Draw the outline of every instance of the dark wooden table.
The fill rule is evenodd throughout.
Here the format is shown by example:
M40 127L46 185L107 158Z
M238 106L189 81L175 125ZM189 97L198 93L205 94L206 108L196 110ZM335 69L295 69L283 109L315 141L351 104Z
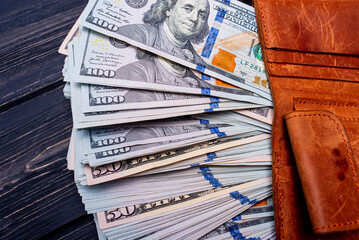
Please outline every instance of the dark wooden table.
M0 119L0 159L1 163L0 174L0 239L97 239L96 228L91 215L87 215L76 188L73 178L73 172L66 169L66 157L72 125L70 102L63 97L63 79L61 71L65 57L57 52L59 46L87 3L85 0L38 0L34 1L16 0L0 0L0 7Z

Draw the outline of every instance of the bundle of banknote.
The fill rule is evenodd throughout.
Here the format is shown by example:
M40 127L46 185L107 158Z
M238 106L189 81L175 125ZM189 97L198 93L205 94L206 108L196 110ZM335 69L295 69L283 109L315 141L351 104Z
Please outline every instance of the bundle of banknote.
M59 52L66 55L63 71L65 85L64 94L71 102L73 117L73 129L67 158L69 169L74 171L75 181L87 212L93 215L97 226L99 239L275 239L272 194L270 134L273 114L271 97L263 63L253 8L237 0L90 0L88 4L60 47Z

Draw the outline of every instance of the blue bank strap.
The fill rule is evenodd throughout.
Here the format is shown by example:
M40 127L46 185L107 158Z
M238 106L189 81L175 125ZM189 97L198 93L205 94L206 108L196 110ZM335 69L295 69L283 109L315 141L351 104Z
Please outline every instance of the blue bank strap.
M201 88L201 94L204 95L210 95L211 93L211 89L209 88Z
M212 186L214 188L223 187L223 186L219 181L219 180L215 178L213 174L212 174L210 169L207 167L200 167L201 172L200 170L199 174L200 173L203 175L204 179L208 181Z
M208 120L200 119L200 124L209 124L210 121Z
M230 225L229 227L228 225L228 230L233 238L235 240L261 240L261 238L259 237L253 237L247 238L244 236L243 235L240 231L237 225Z
M210 158L216 158L217 156L215 152L210 152L212 153L207 153L207 157Z
M242 205L246 203L250 203L251 202L247 196L241 194L237 191L233 192L230 193L230 197L231 197L239 201L240 201L240 202Z
M209 104L210 108L219 108L219 104L216 102L212 103L214 102L210 103Z
M220 102L220 101L218 97L210 97L210 101L213 102Z
M200 166L199 165L201 164L197 163L195 164L191 164L190 167Z

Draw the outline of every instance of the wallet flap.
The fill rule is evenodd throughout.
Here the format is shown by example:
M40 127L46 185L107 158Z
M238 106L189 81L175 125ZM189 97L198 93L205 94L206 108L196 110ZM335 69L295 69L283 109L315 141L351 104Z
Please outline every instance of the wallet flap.
M271 63L267 63L267 70L271 75L276 76L294 77L307 78L311 78L333 80L348 81L359 82L359 69L351 68L343 68L331 67L317 66L299 65L293 64Z
M288 51L272 49L266 49L265 54L268 62L280 63L297 64L320 66L338 67L347 68L359 68L359 57L350 56L346 55L339 55L318 53L296 52L292 51Z
M359 45L357 41L359 38L359 5L357 0L338 0L334 1L322 0L312 1L314 0L288 0L284 1L270 0L260 0L258 3L261 26L263 33L264 44L266 48L285 49L295 51L328 53L350 55L359 55Z
M285 119L300 178L306 202L314 233L328 233L359 229L359 193L358 170L347 133L343 125L338 117L329 111L295 111L285 115Z

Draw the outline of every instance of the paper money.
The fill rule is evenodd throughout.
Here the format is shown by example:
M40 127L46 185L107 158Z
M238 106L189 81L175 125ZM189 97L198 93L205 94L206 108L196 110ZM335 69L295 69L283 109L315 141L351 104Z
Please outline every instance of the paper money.
M184 147L203 142L217 139L221 142L227 142L221 145L217 151L224 149L221 147L229 148L238 143L245 144L250 142L262 140L267 138L267 134L259 134L262 132L252 128L238 128L238 129L227 132L229 133L221 132L215 132L211 134L207 135L200 136L173 142L161 142L149 144L141 145L137 145L129 147L119 148L87 154L85 159L82 163L87 163L91 166L97 166L105 164L129 159L153 153L156 153L173 149ZM232 137L237 140L231 140ZM248 142L244 139L249 139ZM243 142L239 140L243 140Z
M271 155L269 155L270 151L266 146L262 147L256 143L264 142L262 141L246 144L242 146L220 151L208 153L198 157L192 158L149 170L145 172L137 173L136 176L172 171L189 168L197 166L206 166L218 163L224 165L229 165L234 164L239 165L245 165L245 163L257 163L257 165L262 166L263 164L271 166ZM83 165L84 169L84 174L86 174L86 185L92 185L115 180L116 179L121 178L122 173L121 172L125 170L125 165L131 165L136 163L140 164L146 161L161 161L172 155L173 157L182 150L180 149L175 150L128 160L95 167L91 167L88 165ZM196 148L196 146L186 148L188 152L192 148ZM249 147L251 145L255 146L253 150ZM260 154L267 153L267 155L262 155Z
M150 217L155 215L172 211L197 204L206 202L206 201L220 197L226 196L233 192L237 192L256 187L271 186L271 178L265 178L232 187L226 188L221 190L219 189L201 192L194 194L184 196L180 196L177 198L160 201L158 203L146 204L138 205L140 206L127 207L99 213L97 215L99 220L99 224L101 229L107 228L137 220L144 218Z
M80 18L80 24L86 27L141 48L190 68L195 69L239 87L256 93L270 99L269 89L264 67L258 36L254 9L237 1L205 0L195 1L181 0L172 5L154 1L142 1L138 4L134 4L130 1L123 1L114 3L106 0L91 0L87 6Z
M70 31L66 36L60 47L58 51L59 53L65 55L69 55L69 42L71 42L77 35L78 37L80 33L79 24L79 18L72 27Z
M223 87L211 84L211 81L205 81L209 76L194 72L187 68L152 54L146 53L125 43L116 41L112 38L97 33L93 31L85 30L81 34L79 41L79 54L76 59L75 69L73 75L73 81L91 84L150 90L191 94L220 97L240 101L250 102L267 106L272 106L271 100L265 99L249 91L237 88Z
M133 159L130 161L122 161L120 165L115 166L116 174L112 174L100 175L101 180L96 179L88 179L89 182L96 183L96 181L104 181L108 179L116 179L125 177L129 176L155 168L164 166L188 159L214 152L219 151L233 147L247 144L253 142L259 141L271 137L267 134L260 135L243 139L231 141L223 143L214 141L211 141L206 144L199 144L194 146L189 149L185 148L174 151L167 151L160 155L154 155L148 158L141 158ZM93 170L89 167L85 167L86 175L89 176ZM105 164L97 164L100 166Z
M183 94L164 92L142 90L95 85L81 84L81 92L82 100L81 98L82 110L84 112L94 112L139 109L170 107L207 104L211 104L229 102L230 100L226 99L222 99L215 97L208 97L197 95Z
M169 172L165 174L155 174L148 176L138 176L106 183L96 186L85 186L79 185L79 192L85 204L85 208L89 213L101 211L118 207L125 207L130 205L147 203L176 196L194 193L220 187L232 186L254 180L271 176L271 167L265 167L260 168L254 167L211 167L209 168L197 167L191 169Z
M185 106L162 108L148 109L141 109L117 111L96 112L90 113L83 113L81 110L82 103L81 102L81 96L75 93L71 99L74 124L75 128L86 128L118 124L151 120L155 119L168 118L207 112L214 112L238 109L255 108L259 105L247 103L235 102L213 103ZM70 88L73 93L80 91L81 85L77 83L71 83Z
M254 197L257 199L267 198L270 193L270 189L266 188L266 190L257 191L252 188L252 193L248 195L248 199L244 200L240 200L239 196L242 195L238 192L233 192L229 198L227 196L223 196L200 203L195 205L182 208L177 210L155 215L151 217L143 218L140 220L123 224L103 230L103 231L109 239L120 239L124 238L129 239L161 239L165 238L182 239L198 239L207 232L220 224L225 222L239 213L244 211L253 205L250 200Z
M102 128L96 128L80 131L78 139L84 144L84 153L86 154L126 147L138 145L144 145L154 143L165 142L172 143L181 140L217 133L221 133L227 135L226 132L234 131L245 128L250 129L250 125L243 123L242 125L238 124L235 126L228 124L202 124L194 120L184 125L182 121L173 121L173 123L163 121L161 126L152 125L146 126L133 124L132 126L128 125L124 125Z
M271 108L272 104L257 35L253 8L245 6L238 1L206 0L193 1L189 0L129 0L123 1L101 0L90 0L87 7L64 41L59 51L67 55L63 68L63 74L65 83L64 95L70 99L74 123L67 155L68 168L74 171L74 179L87 212L93 214L99 238L111 240L124 239L219 239L256 238L275 239L273 204L260 202L272 195L272 166L270 136L273 112Z
M220 226L204 236L200 238L201 240L208 239L223 239L232 238L236 239L238 237L249 239L259 237L264 237L269 234L266 230L271 233L274 227L274 217L264 217L246 221L242 221L241 223L237 223L232 221L229 221ZM263 238L266 239L268 238Z
M274 113L272 108L254 108L256 109L242 110L237 110L233 111L243 115L247 116L253 119L255 119L268 124L272 125Z

